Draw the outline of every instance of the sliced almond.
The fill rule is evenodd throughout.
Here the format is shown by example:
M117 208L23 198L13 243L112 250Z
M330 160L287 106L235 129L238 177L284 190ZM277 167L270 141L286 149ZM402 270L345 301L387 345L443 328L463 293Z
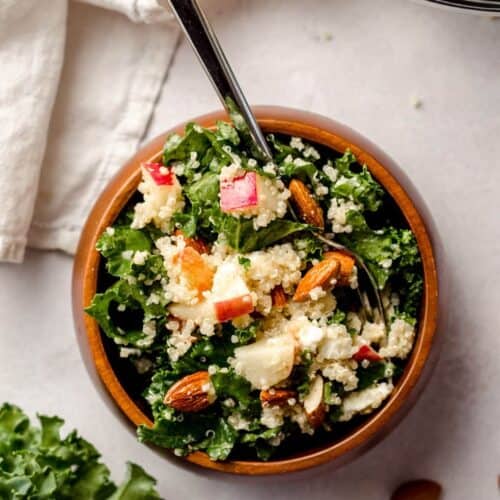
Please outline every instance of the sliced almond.
M184 377L174 384L167 392L164 399L165 404L179 411L186 412L198 412L208 407L215 399L215 392L211 383L209 375L207 371L199 371Z
M287 303L287 298L283 288L280 284L272 289L271 294L272 302L273 306L279 308L284 307Z
M293 179L288 186L291 194L291 198L299 214L301 219L307 223L319 228L324 229L324 218L322 209L314 198L306 185L301 181L297 179Z
M199 253L202 254L209 254L209 248L207 244L203 240L199 238L195 238L187 237L180 229L176 229L174 233L175 236L183 238L187 247L191 247Z
M260 393L260 400L263 406L283 406L287 405L289 400L296 399L296 395L295 391L290 390L278 389L270 389L268 390L262 390Z
M323 391L324 385L323 378L319 375L317 375L311 384L309 393L308 393L303 402L308 422L314 428L319 427L323 422L326 412L326 407L323 398Z
M340 270L340 265L338 261L334 259L325 259L314 265L302 278L299 282L292 300L299 302L304 301L310 298L310 292L315 288L320 287L324 289L328 289L333 287Z
M391 497L391 500L440 500L442 493L442 487L434 481L422 479L406 482L399 486L394 492Z
M350 278L352 274L355 264L355 259L351 256L347 254L340 251L331 251L324 254L324 259L333 259L339 262L340 266L340 270L338 278L338 284L341 286L348 286L350 283Z

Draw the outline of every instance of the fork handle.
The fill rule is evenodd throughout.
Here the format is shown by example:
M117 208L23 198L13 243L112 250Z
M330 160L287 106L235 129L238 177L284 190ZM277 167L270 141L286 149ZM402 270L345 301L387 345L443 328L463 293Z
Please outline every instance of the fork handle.
M238 83L213 30L196 0L159 0L164 7L168 4L178 20L185 34L215 89L222 103L230 115L234 114L234 104L245 122L254 143L263 157L268 161L272 161L272 153L258 124Z

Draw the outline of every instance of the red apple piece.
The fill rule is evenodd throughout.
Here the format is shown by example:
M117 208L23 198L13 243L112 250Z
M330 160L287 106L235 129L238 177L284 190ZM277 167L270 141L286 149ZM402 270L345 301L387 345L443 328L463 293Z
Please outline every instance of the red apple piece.
M257 186L258 177L256 173L249 171L242 175L229 180L222 180L220 186L220 204L223 212L229 212L253 208L258 205L258 184Z
M237 297L217 302L214 303L216 317L219 322L225 322L245 314L251 313L254 309L253 301L250 294L246 294Z
M367 345L362 345L359 349L353 356L353 360L360 362L364 360L373 361L375 362L384 359L373 349Z
M148 173L156 185L173 185L174 183L175 175L170 168L166 167L160 163L143 163L142 166L144 170Z

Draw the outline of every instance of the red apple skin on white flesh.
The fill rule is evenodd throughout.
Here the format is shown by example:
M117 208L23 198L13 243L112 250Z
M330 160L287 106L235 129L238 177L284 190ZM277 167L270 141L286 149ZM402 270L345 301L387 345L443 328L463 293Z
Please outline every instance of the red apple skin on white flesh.
M170 168L166 167L160 163L143 163L142 165L144 170L148 173L156 185L161 186L170 186L174 184L175 175Z
M253 301L250 294L246 294L241 296L217 302L214 303L216 317L219 322L223 322L231 320L242 315L251 313L254 309Z
M244 212L245 209L250 210L255 209L258 205L258 177L256 173L249 171L240 176L234 178L230 180L223 180L220 185L220 200L221 210L226 213L237 212Z
M381 361L383 358L373 349L367 345L362 345L359 349L353 356L353 360L360 362L364 360L373 361L371 362Z

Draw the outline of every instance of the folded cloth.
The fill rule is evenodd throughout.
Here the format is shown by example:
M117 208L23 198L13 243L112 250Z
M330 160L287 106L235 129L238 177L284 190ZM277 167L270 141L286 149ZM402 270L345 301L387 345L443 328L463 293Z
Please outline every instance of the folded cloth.
M179 30L171 20L171 16L153 0L85 0L88 4L68 2L64 0L2 0L0 7L0 191L0 261L22 262L27 241L33 247L74 252L83 223L92 203L106 182L135 150L144 134L178 40Z

